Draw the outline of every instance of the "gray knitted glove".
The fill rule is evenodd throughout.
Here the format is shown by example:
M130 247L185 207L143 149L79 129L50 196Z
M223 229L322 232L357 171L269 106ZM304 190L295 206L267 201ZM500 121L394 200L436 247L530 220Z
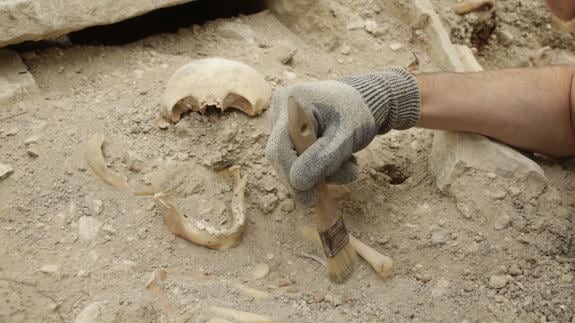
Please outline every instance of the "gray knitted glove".
M420 96L415 78L403 68L394 67L385 69L382 73L345 77L337 81L322 81L281 88L274 93L269 113L272 132L266 146L266 154L274 168L286 186L292 190L295 199L306 205L313 204L317 201L317 194L313 189L314 184L321 178L325 177L328 182L340 184L350 183L357 178L358 168L352 154L366 147L373 139L377 133L384 133L392 129L407 129L415 125L419 117ZM288 119L287 114L288 98L294 100L313 116L318 140L300 156L296 154L288 134Z

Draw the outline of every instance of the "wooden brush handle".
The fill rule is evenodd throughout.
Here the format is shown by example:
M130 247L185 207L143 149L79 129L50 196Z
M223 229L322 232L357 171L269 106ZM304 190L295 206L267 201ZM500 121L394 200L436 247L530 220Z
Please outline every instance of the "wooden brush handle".
M292 142L295 148L296 152L300 155L316 141L317 137L313 122L305 111L291 96L288 100L288 131ZM319 197L316 207L316 212L317 230L324 231L332 227L335 222L341 218L329 197L329 192L325 180L322 178L316 183L315 188L318 193Z

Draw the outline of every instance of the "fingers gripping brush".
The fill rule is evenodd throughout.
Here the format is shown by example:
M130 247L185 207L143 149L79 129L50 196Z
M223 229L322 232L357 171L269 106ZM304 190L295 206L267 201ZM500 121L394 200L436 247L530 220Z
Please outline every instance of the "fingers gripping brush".
M323 245L325 253L328 259L328 274L331 281L338 283L344 282L353 272L356 266L357 256L355 251L350 243L350 239L341 214L334 206L329 197L328 189L324 179L320 179L316 184L315 188L318 193L318 201L316 205L316 215L317 229ZM298 103L290 97L288 103L288 131L296 152L300 155L315 142L317 138L313 124L308 115Z

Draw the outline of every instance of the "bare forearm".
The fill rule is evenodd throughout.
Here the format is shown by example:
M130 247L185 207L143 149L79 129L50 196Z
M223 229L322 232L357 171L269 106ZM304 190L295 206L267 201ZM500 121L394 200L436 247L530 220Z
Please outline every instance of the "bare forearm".
M558 157L575 155L575 136L573 131L572 106L572 81L575 74L575 67L547 67L536 69L512 69L474 73L458 74L453 73L420 75L417 77L422 97L421 114L418 126L426 128L472 132L482 134L516 147Z

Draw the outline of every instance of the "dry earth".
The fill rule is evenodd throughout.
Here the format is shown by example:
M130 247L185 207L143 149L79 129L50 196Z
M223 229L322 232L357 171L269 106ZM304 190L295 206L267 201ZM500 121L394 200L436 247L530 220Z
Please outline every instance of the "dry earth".
M338 207L346 214L351 232L396 261L395 277L383 282L363 261L347 284L330 284L320 263L300 255L322 252L296 234L298 225L313 222L313 211L294 205L262 154L268 132L265 116L251 118L237 111L190 113L182 121L162 131L153 123L167 80L177 68L198 57L224 57L245 62L259 71L273 87L377 70L389 65L407 65L412 59L411 50L419 57L422 72L439 71L425 51L421 33L388 11L386 1L342 0L330 2L330 13L309 26L291 25L289 20L305 13L298 11L278 17L268 11L229 19L220 19L118 46L60 44L40 49L20 48L22 58L39 86L39 92L0 105L0 163L13 165L14 173L0 182L0 322L72 322L88 307L100 316L95 322L204 322L219 317L208 310L214 305L266 315L285 322L575 322L574 162L534 157L544 169L550 183L535 192L522 191L498 175L468 171L478 190L465 202L440 193L427 167L433 133L419 128L378 137L359 157L363 173ZM169 233L150 196L135 196L133 192L146 188L158 174L166 174L183 210L214 211L213 224L224 214L231 183L198 181L197 172L214 171L237 164L248 178L246 201L249 222L240 246L226 251L214 251L194 245ZM552 45L550 60L572 50L572 35L545 26L550 18L538 0L515 0L496 5L499 28L509 28L516 33L514 43L506 48L495 40L481 54L480 61L486 68L526 65L541 46ZM104 153L110 168L129 177L130 190L113 190L92 173L83 157L83 145L93 133L105 133ZM144 287L151 273L161 267L168 272L164 287L178 315L170 318L157 297ZM434 3L456 41L466 42L459 30L465 26L448 8L454 2L438 0ZM259 264L267 264L271 272L262 279L252 279L252 271ZM298 50L290 64L281 64L279 57L291 46ZM244 294L238 283L269 293L261 298ZM134 158L141 162L134 168Z

